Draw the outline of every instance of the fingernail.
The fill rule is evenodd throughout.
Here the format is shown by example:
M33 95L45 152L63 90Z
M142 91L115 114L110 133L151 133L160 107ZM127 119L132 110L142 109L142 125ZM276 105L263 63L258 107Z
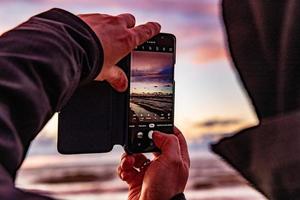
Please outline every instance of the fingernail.
M124 175L123 171L120 175L120 177L123 181L124 179Z
M161 26L158 22L157 24L159 28L160 30L161 28Z

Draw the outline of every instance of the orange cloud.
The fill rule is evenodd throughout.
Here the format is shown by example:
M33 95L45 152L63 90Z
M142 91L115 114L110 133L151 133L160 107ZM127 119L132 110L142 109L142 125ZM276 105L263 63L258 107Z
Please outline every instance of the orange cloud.
M194 130L192 131L198 134L190 134L189 137L191 138L195 138L200 137L207 134L212 135L221 135L231 133L237 133L237 132L246 128L252 127L258 124L258 122L256 119L250 120L248 119L246 120L238 118L220 118L216 117L216 118L206 120L196 123L192 126L189 128Z
M215 44L211 43L212 44L201 46L196 52L194 58L194 62L197 64L210 62L214 60L222 59L226 59L227 57L226 48L219 44Z

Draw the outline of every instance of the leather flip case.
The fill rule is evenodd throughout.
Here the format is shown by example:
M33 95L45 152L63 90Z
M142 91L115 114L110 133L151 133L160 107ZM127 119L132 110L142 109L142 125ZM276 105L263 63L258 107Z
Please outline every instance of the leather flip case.
M117 92L106 82L94 81L78 88L74 94L60 112L58 119L58 138L57 147L59 152L63 154L96 153L108 152L111 151L114 145L118 144L123 146L127 144L127 133L129 90L122 93ZM118 63L118 64L125 72L129 78L130 66L130 56L127 56Z

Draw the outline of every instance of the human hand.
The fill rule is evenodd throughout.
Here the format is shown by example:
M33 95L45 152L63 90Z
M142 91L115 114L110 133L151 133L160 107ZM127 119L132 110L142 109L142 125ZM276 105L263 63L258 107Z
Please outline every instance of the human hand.
M174 196L184 191L187 181L189 172L190 162L187 145L184 137L180 131L176 128L174 128L174 134L166 134L159 132L154 132L153 137L154 144L161 150L161 153L154 153L154 159L151 161L142 154L135 154L131 155L125 154L122 157L121 162L118 168L118 173L121 179L127 182L129 189L128 200L169 200Z
M98 37L102 45L104 53L104 61L102 69L96 79L101 81L105 80L109 82L112 87L121 92L126 90L128 85L128 80L123 70L116 65L121 59L127 55L137 46L145 42L160 32L160 25L154 22L150 22L135 27L135 19L133 15L129 14L123 14L116 16L112 16L104 14L86 14L78 16L91 27Z

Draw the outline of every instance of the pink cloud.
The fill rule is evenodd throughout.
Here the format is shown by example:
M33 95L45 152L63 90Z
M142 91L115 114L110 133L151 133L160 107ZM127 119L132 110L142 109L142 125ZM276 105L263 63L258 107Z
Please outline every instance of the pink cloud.
M222 35L218 35L216 39L211 38L211 39L206 41L202 44L196 49L195 49L193 58L195 63L205 63L209 62L213 60L223 59L227 59L227 50L222 39Z

